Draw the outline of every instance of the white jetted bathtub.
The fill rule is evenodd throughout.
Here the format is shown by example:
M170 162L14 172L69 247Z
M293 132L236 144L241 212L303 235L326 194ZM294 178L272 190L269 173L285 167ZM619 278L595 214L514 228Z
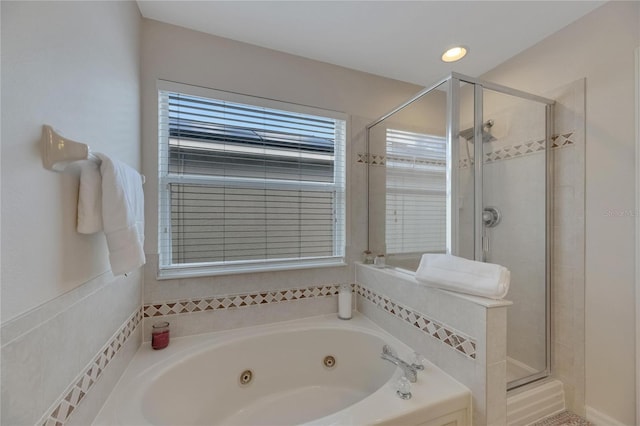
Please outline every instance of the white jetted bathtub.
M262 326L172 339L171 344L165 350L153 351L148 342L142 345L95 420L95 425L292 425L299 424L322 425L354 425L377 424L400 425L465 425L470 423L470 391L428 361L411 387L412 398L406 401L396 396L397 382L402 375L401 369L380 357L384 343L392 346L403 360L410 358L412 350L358 314L350 321L342 321L331 315Z

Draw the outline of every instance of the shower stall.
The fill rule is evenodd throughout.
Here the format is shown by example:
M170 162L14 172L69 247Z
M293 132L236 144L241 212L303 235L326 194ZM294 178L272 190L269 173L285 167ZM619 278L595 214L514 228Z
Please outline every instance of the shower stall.
M368 244L373 254L385 253L387 266L415 272L423 253L448 253L474 260L501 264L511 270L511 284L507 299L514 303L509 308L507 323L507 372L508 390L548 376L550 372L550 309L552 226L552 162L553 100L459 74L453 73L367 126L369 223Z

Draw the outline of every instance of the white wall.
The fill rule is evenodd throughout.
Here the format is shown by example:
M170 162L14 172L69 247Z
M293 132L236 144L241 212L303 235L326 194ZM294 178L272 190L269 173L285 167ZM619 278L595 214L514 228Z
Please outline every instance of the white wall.
M634 349L634 280L634 219L631 214L635 207L634 180L634 50L639 43L638 2L610 2L484 75L485 79L534 93L543 93L586 76L586 360L586 405L625 424L635 424Z
M69 138L88 143L94 151L107 153L138 169L140 161L139 42L140 14L135 2L2 2L1 6L1 122L1 172L2 234L1 283L2 303L1 356L2 424L20 425L33 424L48 417L56 424L89 424L141 342L140 327L135 328L140 316L142 270L133 271L128 277L112 277L103 233L88 236L75 232L78 176L50 172L42 167L39 141L43 124L51 124ZM124 325L128 325L126 343L109 353L109 363L91 383L83 381L82 397L77 391L70 402L64 401L80 375L86 374L96 359ZM72 416L68 418L70 404L73 408Z
M94 151L107 153L139 169L140 156L139 135L139 61L138 36L139 14L134 3L124 3L117 6L108 2L2 2L2 229L2 320L6 321L64 293L110 269L103 233L87 236L75 233L78 177L49 172L42 167L39 140L43 124L51 124L67 137L88 143Z

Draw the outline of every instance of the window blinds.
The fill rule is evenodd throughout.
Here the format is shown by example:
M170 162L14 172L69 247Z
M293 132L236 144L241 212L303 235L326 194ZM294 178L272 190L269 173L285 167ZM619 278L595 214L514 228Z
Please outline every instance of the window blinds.
M343 120L166 91L159 91L160 185L160 270L203 269L211 272L310 266L343 261L345 234L344 190L345 186L344 153L346 124Z
M446 251L446 138L392 129L387 129L386 138L386 246L388 254L402 254Z

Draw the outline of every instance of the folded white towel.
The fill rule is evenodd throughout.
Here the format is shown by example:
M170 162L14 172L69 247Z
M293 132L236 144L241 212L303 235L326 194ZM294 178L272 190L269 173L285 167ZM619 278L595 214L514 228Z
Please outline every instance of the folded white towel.
M80 181L78 199L77 224L77 232L84 234L91 234L103 230L102 209L102 190L101 188L102 182L98 163L87 161L82 166L80 177Z
M501 299L505 297L508 291L510 282L510 271L501 265L479 262L445 254L424 254L415 276L416 280L427 285L463 293L481 296L494 299Z
M136 170L121 162L114 160L103 154L96 154L102 161L100 168L102 180L102 222L108 245L111 268L114 275L119 275L128 273L143 265L146 261L143 248L144 238L144 217L143 178Z

